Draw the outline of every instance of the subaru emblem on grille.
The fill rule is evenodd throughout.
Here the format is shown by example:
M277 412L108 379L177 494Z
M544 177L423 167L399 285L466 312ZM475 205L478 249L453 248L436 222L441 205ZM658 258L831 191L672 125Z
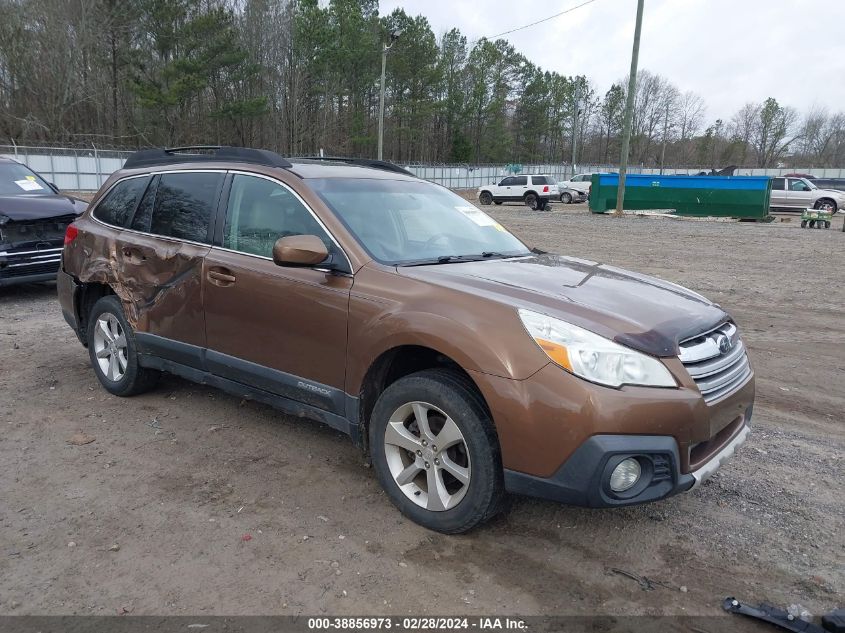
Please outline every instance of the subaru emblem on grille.
M716 340L720 352L722 355L726 353L732 348L731 341L728 337L723 334L718 334Z

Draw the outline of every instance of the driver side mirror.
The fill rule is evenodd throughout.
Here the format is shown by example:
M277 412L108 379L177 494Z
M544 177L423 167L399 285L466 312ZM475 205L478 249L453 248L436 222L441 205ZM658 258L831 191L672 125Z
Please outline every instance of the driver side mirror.
M314 266L325 261L329 254L325 245L321 239L314 235L296 235L279 238L274 244L272 251L273 261L280 266Z

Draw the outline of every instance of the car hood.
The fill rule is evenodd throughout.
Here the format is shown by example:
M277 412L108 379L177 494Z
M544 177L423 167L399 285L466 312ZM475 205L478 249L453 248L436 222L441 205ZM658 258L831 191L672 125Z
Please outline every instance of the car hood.
M0 214L7 216L12 221L20 221L37 220L72 215L79 215L84 212L87 207L87 203L63 194L28 194L26 195L0 196Z
M550 254L540 254L517 258L398 268L399 274L469 293L479 297L541 312L585 328L629 347L657 356L677 356L679 342L708 330L729 319L728 315L717 305L694 292L677 285L657 278L586 260Z
M841 198L845 198L845 191L833 189L826 189L818 188L817 193L835 196Z

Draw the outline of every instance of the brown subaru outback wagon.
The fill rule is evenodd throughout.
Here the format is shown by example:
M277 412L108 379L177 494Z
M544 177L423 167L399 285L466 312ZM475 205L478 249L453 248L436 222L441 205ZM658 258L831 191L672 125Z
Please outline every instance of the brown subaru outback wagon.
M322 422L345 433L369 454L383 489L401 511L419 524L447 533L464 532L497 513L507 491L590 507L613 507L658 500L696 487L742 444L749 431L755 384L746 351L730 316L704 297L671 283L611 266L532 249L487 215L443 187L420 180L392 164L362 160L286 159L267 151L224 147L140 151L104 184L87 211L67 229L58 289L64 316L89 351L94 372L107 391L125 397L152 388L160 372L168 372Z

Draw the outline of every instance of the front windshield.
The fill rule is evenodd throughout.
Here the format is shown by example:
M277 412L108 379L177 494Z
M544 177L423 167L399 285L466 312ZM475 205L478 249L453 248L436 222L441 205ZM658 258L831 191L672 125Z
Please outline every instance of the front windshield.
M46 182L25 166L17 163L4 163L0 162L0 195L13 195L54 193Z
M527 247L497 222L470 203L447 189L427 182L374 179L316 179L309 181L313 189L340 218L373 258L386 264L443 263L473 259L529 255Z

